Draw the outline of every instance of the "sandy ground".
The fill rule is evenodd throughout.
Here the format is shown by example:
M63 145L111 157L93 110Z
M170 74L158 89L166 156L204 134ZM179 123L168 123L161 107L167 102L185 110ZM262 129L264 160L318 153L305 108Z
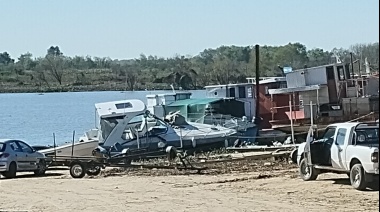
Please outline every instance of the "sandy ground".
M379 190L361 192L353 189L350 185L346 175L326 174L320 175L316 182L305 182L297 177L297 171L294 167L286 170L256 171L221 174L207 174L203 175L191 174L154 176L120 173L109 174L106 170L99 176L74 179L70 176L68 170L49 171L48 176L36 178L28 174L21 174L15 179L0 179L0 211L151 211L240 211L374 211L379 211Z

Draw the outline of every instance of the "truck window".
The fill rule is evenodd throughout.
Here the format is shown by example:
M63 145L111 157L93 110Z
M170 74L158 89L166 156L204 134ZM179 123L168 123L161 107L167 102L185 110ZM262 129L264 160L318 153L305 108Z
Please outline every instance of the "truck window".
M327 128L323 136L322 135L322 139L325 139L325 142L332 144L334 135L335 135L336 128L334 127L329 127L331 128Z
M369 128L367 129L360 129L356 130L356 144L358 145L375 144L379 145L379 129L375 128Z
M340 128L338 131L336 139L336 144L339 145L344 145L344 142L347 130L344 128Z

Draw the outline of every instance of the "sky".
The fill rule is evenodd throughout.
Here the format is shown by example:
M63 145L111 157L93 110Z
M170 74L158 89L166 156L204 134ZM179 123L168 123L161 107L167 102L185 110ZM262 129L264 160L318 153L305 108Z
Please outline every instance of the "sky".
M319 48L326 50L331 50L335 47L349 48L351 44L379 42L379 0L320 0L316 1L298 0L125 0L67 0L63 1L45 0L28 1L24 0L0 0L0 52L7 52L15 59L24 53L29 52L35 57L45 56L49 46L59 46L64 55L71 56L86 56L109 57L113 59L127 59L138 58L140 54L153 55L160 57L172 57L177 54L193 56L208 48L215 48L225 45L250 46L257 44L274 46L285 45L290 42L299 42L305 45L308 49Z

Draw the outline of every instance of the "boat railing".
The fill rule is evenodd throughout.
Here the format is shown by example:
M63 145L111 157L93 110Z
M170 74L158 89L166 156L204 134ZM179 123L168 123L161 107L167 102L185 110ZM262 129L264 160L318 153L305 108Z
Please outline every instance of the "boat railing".
M194 113L188 113L188 115L187 120L191 122L207 124L214 125L218 125L229 128L247 128L248 124L248 120L245 121L243 118L239 118L231 116L231 115L218 114L214 114ZM233 125L232 127L230 126Z

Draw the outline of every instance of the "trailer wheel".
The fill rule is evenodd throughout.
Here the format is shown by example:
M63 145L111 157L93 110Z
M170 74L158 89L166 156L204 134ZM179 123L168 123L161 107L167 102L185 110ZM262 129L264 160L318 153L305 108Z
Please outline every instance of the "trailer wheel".
M101 171L101 167L99 166L95 166L91 168L89 168L86 172L86 174L90 176L95 176L99 175Z
M297 157L298 149L297 148L293 150L292 150L290 154L291 161L295 164L297 164Z
M72 164L71 162L70 169L70 175L74 178L83 178L85 176L86 172L86 170L84 166L81 162L73 162Z

